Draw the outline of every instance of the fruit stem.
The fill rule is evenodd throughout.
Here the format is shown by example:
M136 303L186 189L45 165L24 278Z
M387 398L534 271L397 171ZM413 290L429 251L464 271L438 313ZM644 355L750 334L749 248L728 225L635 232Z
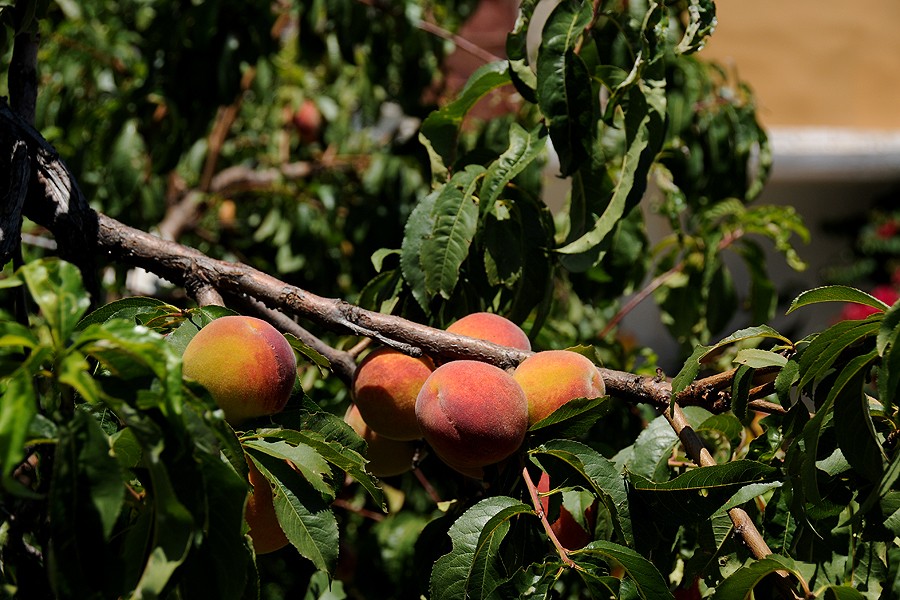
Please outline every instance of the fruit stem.
M568 567L575 568L579 568L577 564L569 557L568 551L559 541L552 529L540 500L537 489L528 471L527 467L524 467L522 473L527 488L537 515L541 521L546 533L553 544L562 560Z

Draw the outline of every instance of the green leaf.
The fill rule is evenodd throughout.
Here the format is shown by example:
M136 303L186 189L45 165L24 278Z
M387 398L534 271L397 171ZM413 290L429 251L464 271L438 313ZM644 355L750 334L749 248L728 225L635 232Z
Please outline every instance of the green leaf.
M543 440L550 437L568 438L575 437L587 433L594 424L611 410L612 404L608 396L592 399L581 398L571 400L540 421L528 428L530 433L538 434Z
M338 525L334 514L329 506L307 481L296 476L293 470L282 460L251 452L247 454L273 487L273 501L278 521L291 544L318 569L333 573L338 559Z
M533 508L509 497L498 496L484 499L463 513L453 524L448 532L452 543L452 550L437 560L433 566L430 583L431 598L435 600L451 600L459 598L497 598L495 591L508 578L501 570L498 556L500 545L509 530L511 518L521 514L534 514Z
M819 491L816 470L818 443L827 419L832 416L831 410L837 397L858 390L876 353L874 349L868 354L855 357L839 373L826 398L810 421L805 425L802 433L805 453L801 468L801 473L804 493L810 502L819 502L821 498Z
M312 487L322 495L323 500L330 503L335 497L335 490L325 482L325 476L330 474L330 466L319 453L309 446L296 440L289 444L282 440L272 441L251 439L244 441L243 446L254 449L273 457L291 462Z
M786 313L789 314L799 308L822 302L848 302L862 304L876 309L881 312L887 311L889 306L880 300L867 293L852 287L840 285L831 285L817 288L803 292L794 299Z
M844 586L830 585L821 590L824 600L867 600L867 596L850 586Z
M83 317L78 323L76 329L81 330L92 324L100 324L112 319L122 319L133 320L139 315L158 312L162 308L168 309L170 313L180 314L181 310L176 307L156 298L135 296L116 300L97 309Z
M881 322L876 339L876 348L882 359L877 380L879 397L885 407L885 413L891 414L896 399L900 393L900 303L897 303L888 310Z
M2 475L3 487L7 488L11 480L9 476L13 471L25 458L25 446L30 424L37 414L37 399L31 374L25 368L19 368L7 379L2 387L3 393L0 399L0 466Z
M800 380L796 387L804 388L811 382L817 382L824 378L831 370L834 362L850 347L856 345L867 338L874 336L878 328L878 322L874 320L846 321L840 322L816 336L804 350L799 362Z
M51 530L51 554L60 559L56 561L57 585L63 590L78 597L91 597L102 590L108 593L116 578L105 581L99 576L107 562L113 559L106 546L122 508L125 487L117 461L111 456L109 440L94 418L84 410L76 410L65 427L61 428L53 463L53 474L49 498L49 522Z
M487 169L480 190L480 210L482 215L490 211L509 183L529 165L541 155L546 145L546 130L542 124L537 125L532 131L528 131L514 122L509 129L509 146Z
M528 102L534 104L538 103L536 93L537 79L528 62L528 33L535 8L538 3L537 0L523 0L519 5L519 11L516 22L511 32L507 35L506 48L506 55L508 59L511 79L519 94Z
M635 544L628 492L623 474L615 464L588 446L571 440L551 440L529 451L532 459L540 462L540 455L547 455L565 463L582 476L593 490L601 499L612 517L614 529L623 542L629 545Z
M715 592L712 596L713 600L744 600L748 597L759 582L765 577L778 571L787 571L800 578L802 576L793 561L789 558L774 554L771 554L765 558L754 561L747 565L740 568L729 576L717 586Z
M477 201L473 196L475 186L479 177L484 173L484 169L477 165L470 165L465 171L455 174L439 193L430 216L433 221L433 227L422 243L420 258L425 277L425 291L429 296L439 294L446 299L450 298L458 280L460 267L468 255L469 249L477 228L478 218L478 208Z
M421 263L422 246L426 238L430 236L434 224L432 215L438 196L444 190L442 188L432 192L421 199L413 209L405 224L400 263L403 277L415 299L426 314L430 314L430 299L426 290L425 279L425 272Z
M592 82L586 65L576 51L587 26L593 18L592 3L583 2L562 2L557 4L547 19L542 32L542 43L538 51L537 64L537 90L538 103L547 123L554 149L559 156L561 176L566 177L576 171L590 156L591 141L594 128L594 113L597 102L592 92Z
M70 263L57 259L48 258L28 263L20 267L20 272L31 294L49 325L57 347L62 347L72 335L79 320L90 305L90 301L83 288L81 275L77 268Z
M737 418L743 420L747 418L748 412L749 393L753 380L755 369L745 364L741 364L736 370L732 384L731 395L731 409Z
M316 350L292 334L286 333L284 336L295 351L315 365L323 376L327 376L331 368L331 364L329 360Z
M629 579L634 583L638 596L646 600L673 598L666 581L654 565L648 560L635 551L627 547L604 540L594 540L583 549L569 553L571 558L580 564L583 557L599 558L620 564L624 569Z
M738 351L733 361L735 363L745 365L754 369L769 367L783 367L787 362L787 358L781 354L770 351L752 348L746 348Z
M838 444L848 462L858 472L871 481L876 482L881 479L886 458L875 430L869 410L868 398L864 388L868 372L863 366L848 379L839 376L832 390L833 394L834 420L838 425L835 429ZM869 359L875 359L870 354Z
M322 458L354 478L381 508L386 511L384 494L378 481L366 471L366 460L362 454L364 443L344 421L335 415L323 412L312 415L307 422L307 427L302 431L287 429L270 430L266 429L258 430L256 434L271 439L282 439L292 444L303 444L315 449Z
M455 100L438 110L432 112L423 122L420 129L419 140L427 149L431 163L432 180L436 182L445 180L456 159L458 137L464 117L481 98L493 90L511 82L507 64L504 60L484 65L475 71L470 77L464 88L460 91Z
M690 0L687 6L688 22L683 37L675 48L675 52L679 54L689 54L701 50L704 46L708 37L712 34L716 26L716 10L715 3L711 0Z
M697 346L682 368L672 381L673 395L673 401L679 393L688 387L696 378L700 370L703 359L712 352L722 347L736 342L754 338L768 338L778 340L791 345L791 341L767 325L762 325L739 330L711 346Z
M739 490L746 485L762 482L772 477L778 470L773 467L755 461L739 460L728 463L693 469L671 480L661 483L654 483L637 474L629 473L629 479L638 495L642 499L658 514L683 522L692 522L704 519L716 512Z

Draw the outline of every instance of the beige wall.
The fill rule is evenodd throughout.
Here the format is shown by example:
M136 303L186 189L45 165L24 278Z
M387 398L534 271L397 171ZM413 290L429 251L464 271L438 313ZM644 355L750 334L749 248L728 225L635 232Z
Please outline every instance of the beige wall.
M810 0L717 0L718 27L701 55L734 66L742 79L747 80L756 92L761 120L768 126L795 125L900 129L900 0L864 0L856 2L826 2Z

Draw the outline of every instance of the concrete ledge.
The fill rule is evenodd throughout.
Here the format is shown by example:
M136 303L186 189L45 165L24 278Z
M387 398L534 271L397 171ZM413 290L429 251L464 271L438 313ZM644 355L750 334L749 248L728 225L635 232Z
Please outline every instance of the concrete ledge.
M768 130L773 156L773 167L769 183L801 181L900 181L900 130L871 130L846 128L796 127L773 127Z

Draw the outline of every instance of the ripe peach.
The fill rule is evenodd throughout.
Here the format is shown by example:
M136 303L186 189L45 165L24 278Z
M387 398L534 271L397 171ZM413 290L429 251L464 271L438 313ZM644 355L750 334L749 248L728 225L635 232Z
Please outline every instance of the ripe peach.
M249 469L249 480L251 489L245 508L245 518L250 528L249 533L252 540L256 554L264 554L273 552L287 545L288 540L278 521L274 507L271 485L252 460L247 458Z
M530 341L524 331L517 325L508 319L496 314L485 312L479 312L470 314L461 318L446 328L448 332L484 340L498 344L526 351L531 351Z
M433 362L427 358L415 358L390 348L381 348L366 356L357 369L352 386L352 397L362 417L370 428L387 438L406 441L422 438L415 413L416 398L425 381L431 374L434 368Z
M390 439L374 431L363 418L356 405L351 405L344 417L345 422L349 424L359 436L365 440L368 446L367 455L369 462L367 466L369 472L377 477L387 477L401 474L411 469L415 451L415 445L407 441L401 441Z
M575 352L563 350L549 350L535 353L520 363L514 372L513 377L523 389L528 400L529 412L529 426L545 418L568 401L578 398L597 398L605 395L605 385L598 369L588 358Z
M183 375L200 383L209 391L231 425L236 426L249 418L275 414L281 411L289 399L297 374L297 360L292 348L283 335L267 322L248 316L226 316L212 321L200 330L189 342L183 354Z
M592 536L574 517L568 509L561 505L558 518L552 523L550 527L560 544L568 550L576 550L582 548L592 541ZM538 493L546 494L550 489L549 475L543 471L537 485ZM584 510L585 521L588 526L592 526L596 519L596 501ZM541 496L541 504L545 514L549 511L550 496Z
M308 144L317 141L321 134L323 123L323 119L322 115L314 101L306 98L294 114L292 119L300 137L301 143Z
M415 412L424 437L437 455L450 466L464 474L478 476L482 467L499 462L513 454L523 442L528 423L527 401L524 392L511 376L501 369L490 364L469 360L459 360L447 363L437 368L426 381L417 398Z

